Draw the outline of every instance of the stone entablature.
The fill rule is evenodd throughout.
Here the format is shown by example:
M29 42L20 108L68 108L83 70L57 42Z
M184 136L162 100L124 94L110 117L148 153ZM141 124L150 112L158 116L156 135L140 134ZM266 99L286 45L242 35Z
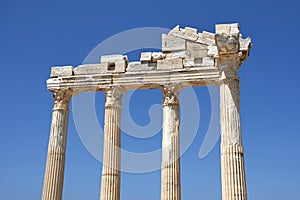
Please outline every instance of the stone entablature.
M230 60L233 55L239 66L246 59L251 47L251 38L242 39L240 33L238 24L223 24L221 25L216 25L216 34L204 31L200 34L196 29L187 27L183 29L177 26L167 34L162 34L162 52L141 52L140 61L128 62L127 56L123 55L105 55L101 57L100 63L92 64L84 64L76 67L68 66L60 66L52 67L50 79L47 82L48 90L53 91L60 89L72 88L75 92L102 91L108 88L112 85L120 85L127 89L138 88L158 88L167 83L184 82L191 86L214 85L218 84L220 76L220 70L218 67L218 61L221 56L228 55Z

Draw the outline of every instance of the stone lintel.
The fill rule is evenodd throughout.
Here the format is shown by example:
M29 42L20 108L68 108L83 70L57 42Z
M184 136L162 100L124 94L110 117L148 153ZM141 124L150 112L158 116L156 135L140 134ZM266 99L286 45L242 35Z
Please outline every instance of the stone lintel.
M101 56L100 63L111 63L124 61L128 62L128 59L126 55L116 54L112 54L114 55L105 55Z
M147 71L139 71L131 72L129 71L123 74L117 74L109 73L105 74L85 75L77 75L65 77L51 78L47 80L47 84L48 90L53 91L60 89L67 89L71 88L75 92L85 92L102 91L112 86L117 85L122 86L127 89L140 89L159 88L164 84L180 82L184 83L191 86L218 85L219 73L217 68L213 66L206 67L200 66L202 67L192 67L179 69L175 69L167 71L155 71L150 73Z
M72 66L54 66L51 68L51 72L50 77L52 78L66 76L72 76L73 74L74 67Z

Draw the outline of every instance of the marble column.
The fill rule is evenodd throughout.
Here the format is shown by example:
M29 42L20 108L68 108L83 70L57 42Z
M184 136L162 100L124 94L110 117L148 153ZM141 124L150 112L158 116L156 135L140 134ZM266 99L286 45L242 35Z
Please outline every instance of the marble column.
M123 88L119 87L112 87L106 91L105 113L104 134L104 140L103 163L102 174L101 189L100 200L120 200L120 130L121 112L121 108L122 96L124 92Z
M165 85L163 88L163 121L162 144L162 158L161 181L161 200L181 200L180 170L180 134L179 129L180 123L179 106L179 91L183 88L178 84L173 84L169 85Z
M240 56L232 54L234 55L225 55L219 57L219 67L221 72L219 88L220 92L220 109L221 131L221 160L222 182L222 200L246 200L247 196L245 175L244 156L244 152L242 142L242 137L240 119L240 91L238 71L240 63L238 61Z
M44 181L42 200L61 200L62 196L64 177L65 158L66 150L66 145L68 125L69 105L72 94L72 90L58 90L53 93L54 99L54 106L52 116L52 121L49 140L48 151Z

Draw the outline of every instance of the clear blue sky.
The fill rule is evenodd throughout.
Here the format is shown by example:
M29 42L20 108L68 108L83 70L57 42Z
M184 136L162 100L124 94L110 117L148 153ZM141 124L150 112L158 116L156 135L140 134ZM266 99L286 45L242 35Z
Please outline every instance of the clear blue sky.
M1 89L0 164L0 199L7 200L27 199L32 200L41 198L53 101L51 93L47 91L45 81L49 77L51 65L79 65L96 45L111 36L129 29L148 26L170 28L178 24L183 27L190 26L203 30L214 32L214 25L218 23L239 22L243 35L252 37L253 45L249 59L240 69L241 85L241 113L247 180L249 199L258 200L270 199L275 200L289 199L293 200L300 199L300 173L299 146L300 136L299 125L300 119L299 115L300 109L299 79L300 69L299 63L300 25L299 2L295 0L261 1L256 0L250 1L163 1L74 1L0 0L0 49L1 71L0 85ZM182 199L187 200L205 199L212 200L221 199L220 179L219 142L208 156L200 160L198 153L208 126L210 116L209 109L210 103L207 90L196 88L201 108L200 128L192 145L182 157ZM64 200L99 199L101 163L91 156L82 144L75 129L72 113L70 117L64 190ZM160 199L160 171L144 174L122 174L121 200L145 200ZM149 105L161 102L161 93L155 90L152 94L153 101L145 101L147 93L136 93L136 106L132 106L132 115L138 124L146 123ZM142 152L160 145L161 135L157 135L146 142L123 135L123 145L132 151ZM103 94L96 97L99 121L103 121Z

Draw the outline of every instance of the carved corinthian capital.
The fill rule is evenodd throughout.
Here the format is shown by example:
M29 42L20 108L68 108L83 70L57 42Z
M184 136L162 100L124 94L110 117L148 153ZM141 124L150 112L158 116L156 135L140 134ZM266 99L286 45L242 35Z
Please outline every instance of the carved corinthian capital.
M179 83L175 83L177 84L168 84L163 86L163 106L174 105L179 105L179 91L183 89L184 87Z
M120 106L122 101L122 96L125 92L125 90L124 88L120 86L115 86L117 87L112 87L106 90L106 100L105 107L112 106Z
M66 109L67 111L70 101L70 100L72 96L72 90L70 89L68 90L58 90L54 92L53 91L54 105L54 109Z

